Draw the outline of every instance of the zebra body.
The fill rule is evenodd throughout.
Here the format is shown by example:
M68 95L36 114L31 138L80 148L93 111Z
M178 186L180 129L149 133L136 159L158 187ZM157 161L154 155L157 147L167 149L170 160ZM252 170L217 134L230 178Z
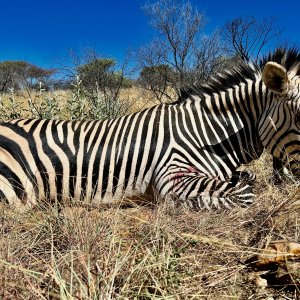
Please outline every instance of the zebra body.
M0 123L0 198L11 204L18 206L32 206L42 199L63 200L72 198L92 203L114 203L126 197L144 194L149 186L153 187L161 197L173 197L192 209L231 207L238 205L245 206L253 202L254 195L251 186L236 175L235 171L242 164L248 163L260 156L264 148L283 162L287 161L291 156L295 162L300 149L300 125L297 120L300 103L300 55L294 50L285 51L279 50L262 62L263 70L257 66L239 65L236 69L218 75L207 84L195 89L187 89L175 104L161 104L138 113L111 120L97 121L17 120Z

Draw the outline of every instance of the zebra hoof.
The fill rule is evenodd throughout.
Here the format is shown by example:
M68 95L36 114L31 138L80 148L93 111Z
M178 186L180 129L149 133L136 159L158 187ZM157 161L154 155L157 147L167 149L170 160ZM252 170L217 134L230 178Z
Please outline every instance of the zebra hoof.
M256 175L252 171L246 170L244 171L236 171L232 176L231 181L236 182L242 182L249 185L253 185L255 183L256 179Z
M281 174L274 173L273 174L269 180L269 183L276 186L281 185L283 184L284 180L285 179L281 176L279 175Z
M255 198L255 197L252 186L248 184L243 185L243 181L241 184L241 185L237 191L233 191L230 197L233 201L235 203L239 206L242 207L247 207L251 205L254 202Z

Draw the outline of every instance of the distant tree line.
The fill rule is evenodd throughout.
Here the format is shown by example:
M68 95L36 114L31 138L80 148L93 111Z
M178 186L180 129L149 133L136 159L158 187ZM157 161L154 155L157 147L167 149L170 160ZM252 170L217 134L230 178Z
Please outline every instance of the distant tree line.
M54 70L41 68L27 62L23 61L5 61L0 63L0 92L6 92L10 89L19 90L25 88L34 88L41 82L46 85L51 77L55 72Z
M223 68L242 60L257 59L269 44L278 42L281 37L281 32L272 18L266 18L261 21L252 16L248 17L238 17L225 23L224 26L210 35L204 34L207 22L206 16L188 1L170 0L159 0L153 3L145 5L143 9L156 33L155 37L150 43L135 51L135 61L137 65L133 78L127 60L120 66L114 58L106 58L99 55L93 49L85 52L81 57L74 57L72 64L64 71L64 77L60 76L60 69L45 69L24 61L5 61L0 63L0 93L7 92L12 89L16 90L25 89L37 89L42 87L46 89L68 89L77 88L80 84L81 92L91 99L92 105L100 97L106 103L116 103L119 99L121 90L136 84L149 91L155 99L161 102L173 101L181 92L182 87L190 85L196 85L206 81L209 77Z

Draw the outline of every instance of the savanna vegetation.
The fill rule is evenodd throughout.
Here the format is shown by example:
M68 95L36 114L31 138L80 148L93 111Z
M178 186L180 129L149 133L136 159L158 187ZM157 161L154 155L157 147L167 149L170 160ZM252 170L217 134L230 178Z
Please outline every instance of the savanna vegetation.
M248 262L251 257L267 247L274 240L299 241L300 231L300 202L298 182L290 180L277 187L272 182L272 161L266 152L261 158L245 168L253 170L258 176L255 185L256 201L249 209L237 208L230 211L195 212L180 208L160 199L154 199L150 205L101 209L94 207L83 207L79 204L67 203L57 207L44 202L30 211L20 212L1 203L0 209L0 299L146 299L300 299L299 286L300 274L286 270L290 280L286 282L258 284L258 273L253 271ZM174 0L160 0L143 8L157 34L151 43L131 53L135 63L134 68L129 56L120 64L115 59L100 56L94 49L86 49L80 54L72 54L71 64L66 67L57 66L51 69L45 69L23 61L6 61L0 63L0 120L25 117L84 120L112 118L140 110L158 103L172 102L179 96L182 86L200 84L224 67L228 67L240 60L257 59L271 43L282 45L282 33L273 19L258 20L253 17L238 17L210 35L203 35L207 20L204 14L188 2L180 3ZM259 271L260 276L267 271Z

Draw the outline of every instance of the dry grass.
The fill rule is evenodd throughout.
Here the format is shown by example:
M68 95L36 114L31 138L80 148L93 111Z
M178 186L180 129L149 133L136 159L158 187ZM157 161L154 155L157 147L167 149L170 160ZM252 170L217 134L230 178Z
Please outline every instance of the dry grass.
M57 104L58 114L54 116L54 118L65 119L69 119L73 117L70 112L70 108L67 104L76 94L76 90L57 90L52 92L29 90L31 91L20 91L0 94L0 119L15 118L23 117L26 118L38 117L36 115L37 110L41 110L41 104L44 103L46 110L50 110L50 107L46 107L52 102ZM120 93L119 101L126 107L126 113L131 113L139 111L159 103L150 93L150 92L140 87L134 87L122 89ZM81 95L81 99L75 99L75 101L87 102L87 98ZM49 99L49 103L45 104L45 99ZM16 112L17 117L12 115Z
M300 218L297 185L288 184L280 189L269 184L270 170L270 159L266 155L250 167L259 175L255 188L258 197L255 204L247 209L238 208L231 211L213 212L193 212L181 209L174 209L165 204L161 204L155 208L139 207L125 209L117 208L104 210L90 209L72 206L66 207L59 211L52 207L38 208L25 213L20 213L6 206L1 206L0 223L0 299L177 299L273 299L298 299L298 289L269 288L261 290L255 285L245 261L273 240L284 239L298 242L300 233Z

